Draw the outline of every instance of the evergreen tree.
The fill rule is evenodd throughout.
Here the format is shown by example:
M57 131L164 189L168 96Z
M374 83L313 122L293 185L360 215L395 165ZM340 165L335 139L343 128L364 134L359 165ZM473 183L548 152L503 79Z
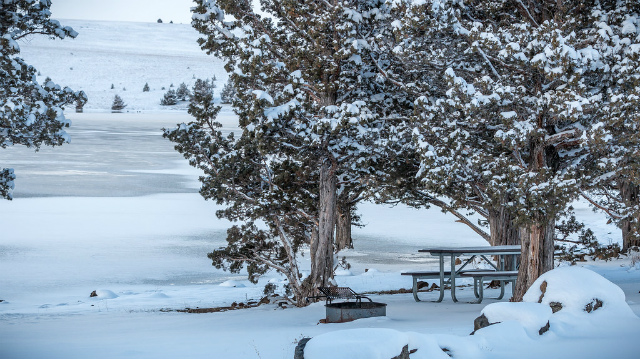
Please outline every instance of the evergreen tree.
M589 44L599 56L598 61L593 61L592 65L599 71L591 77L590 82L597 86L599 95L598 106L592 107L596 112L595 117L599 120L590 136L594 152L590 168L594 172L595 188L586 189L582 195L598 208L603 209L618 225L622 229L623 247L625 251L634 246L640 246L640 134L638 122L640 115L640 84L637 71L640 66L640 59L636 50L640 45L639 28L640 2L626 1L593 13L591 19L594 25L591 29Z
M116 113L117 112L122 112L123 109L127 106L124 102L122 98L118 95L116 94L114 97L114 99L111 108L112 112Z
M246 265L252 281L268 270L276 270L286 275L298 305L305 305L304 298L314 293L316 287L332 285L336 216L341 199L353 207L372 173L369 164L376 160L379 144L375 142L378 133L392 113L395 89L377 74L382 63L371 51L374 40L380 33L387 9L382 1L347 1L332 5L324 2L282 3L275 1L264 1L261 8L271 16L263 18L252 10L251 3L226 0L210 1L199 0L194 11L194 26L207 37L198 41L207 52L225 59L238 99L234 104L240 119L241 133L238 138L220 136L218 124L209 117L181 126L167 134L191 163L205 170L201 194L228 206L218 216L241 222L228 231L227 246L209 254L215 266L236 272ZM310 275L303 281L296 257L303 246L309 246L311 259ZM258 221L266 223L266 228L257 226Z
M143 88L143 92L148 92L150 91L150 87L149 87L148 83L145 83L144 87Z
M209 101L213 102L213 88L208 80L197 79L194 84L192 91L192 95L190 100L192 104L203 102L205 97L208 99L210 96L211 100ZM198 117L195 114L194 117Z
M429 192L448 197L455 206L478 209L500 222L498 228L511 235L519 236L523 245L522 262L514 298L518 301L537 277L553 267L554 233L556 219L565 213L568 204L593 185L592 172L587 171L594 148L587 135L600 123L596 111L599 99L609 95L598 79L602 71L600 60L607 57L607 51L599 51L595 45L601 42L593 35L603 31L593 17L607 11L596 2L568 1L557 2L492 0L475 3L452 1L416 3L398 3L396 10L403 14L396 28L398 43L393 53L401 57L405 66L394 74L402 83L414 85L415 91L422 94L418 101L414 142L420 154L420 170L417 174ZM607 4L609 8L624 8L624 1L617 5ZM627 15L633 15L629 8L625 8Z
M50 19L50 1L4 0L0 8L0 146L4 148L15 145L22 145L38 150L41 145L58 146L70 140L63 128L71 123L65 118L63 111L64 104L72 103L85 93L74 92L67 87L62 88L48 78L42 83L38 83L35 69L18 56L20 52L18 41L36 34L44 34L54 38L76 37L77 33L70 27L63 27L59 22ZM0 197L11 200L15 177L13 169L3 167L0 171Z
M186 101L191 95L191 93L186 84L184 82L182 83L181 83L176 91L176 97L181 101Z
M85 92L81 92L77 97L76 102L76 113L82 113L83 111L84 105L87 103L88 99L84 93Z
M164 106L169 106L176 105L178 101L178 98L175 90L171 89L169 89L164 95L163 99L161 100L160 104Z
M228 81L223 87L220 94L221 98L221 103L225 104L229 104L233 102L233 101L236 96L236 91L231 81Z

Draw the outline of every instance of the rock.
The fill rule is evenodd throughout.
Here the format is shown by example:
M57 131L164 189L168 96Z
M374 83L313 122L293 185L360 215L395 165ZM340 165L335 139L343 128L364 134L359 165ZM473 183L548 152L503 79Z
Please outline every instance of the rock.
M542 303L543 298L546 292L547 286L548 285L546 281L543 281L540 286L541 295L540 296L538 300L538 303Z
M483 314L481 316L477 317L474 321L474 330L471 334L473 335L477 330L487 327L492 324L496 324L494 323L490 323L487 317Z
M402 350L400 354L401 355L396 356L390 359L410 359L409 354L410 354L409 352L408 345L405 345Z
M417 286L418 290L423 289L421 288L429 287L429 283L425 281L418 281Z
M303 338L301 339L300 339L295 349L294 354L294 359L304 359L304 349L307 343L311 338Z
M542 335L547 332L550 328L550 322L548 321L546 325L539 330L539 335Z
M552 311L552 313L555 313L561 310L563 307L562 303L558 302L550 302L549 305L551 307Z
M590 313L602 307L603 306L603 302L599 299L595 298L592 302L588 303L585 307L585 311L588 313Z

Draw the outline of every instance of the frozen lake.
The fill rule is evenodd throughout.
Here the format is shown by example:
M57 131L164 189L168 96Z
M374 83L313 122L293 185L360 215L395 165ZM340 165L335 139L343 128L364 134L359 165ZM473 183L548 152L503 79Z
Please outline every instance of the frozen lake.
M73 124L67 131L71 137L71 143L54 148L43 146L38 153L23 146L16 146L0 151L0 163L3 167L14 168L17 177L14 198L64 196L114 197L147 195L161 193L195 193L199 187L197 181L198 171L189 166L182 156L173 149L173 144L162 137L162 128L170 128L181 122L188 122L191 118L185 111L154 113L99 113L67 114ZM225 108L219 119L225 122L224 131L229 132L238 125L230 108Z
M220 207L199 197L198 170L190 167L185 159L173 149L173 144L162 137L162 128L191 120L185 112L100 114L99 113L69 114L71 143L56 148L44 147L38 152L19 146L0 151L0 165L14 168L17 178L13 201L0 201L3 225L10 227L9 234L0 240L0 285L3 290L26 296L45 289L72 287L92 288L97 285L187 286L220 283L230 279L245 281L247 277L215 270L206 256L210 251L224 245L228 223L217 219L214 212ZM352 265L353 274L370 269L395 271L436 265L434 260L416 252L422 247L441 244L462 245L481 245L486 243L467 228L435 209L420 211L404 207L389 208L366 203L360 206L365 228L354 228L355 249L341 253ZM224 131L229 132L237 126L235 117L228 107L220 115Z

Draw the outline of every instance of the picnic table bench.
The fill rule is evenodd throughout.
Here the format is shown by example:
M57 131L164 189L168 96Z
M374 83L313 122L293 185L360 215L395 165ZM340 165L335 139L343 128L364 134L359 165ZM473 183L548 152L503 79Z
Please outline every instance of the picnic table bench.
M501 292L497 299L499 300L503 298L504 294L504 286L506 282L510 282L512 285L512 290L514 289L516 280L518 275L518 271L469 271L460 273L460 277L468 277L473 278L474 284L474 294L477 299L474 303L481 303L483 299L483 283L486 281L500 281Z
M423 279L440 279L440 271L416 271L412 272L404 272L400 275L412 276L413 280L413 287L412 289L414 298L416 302L421 301L418 296L418 280ZM482 271L487 271L482 269L470 269L468 270L464 270L459 273ZM451 277L451 271L444 271L443 273L445 277ZM445 280L445 283L449 283L449 280Z

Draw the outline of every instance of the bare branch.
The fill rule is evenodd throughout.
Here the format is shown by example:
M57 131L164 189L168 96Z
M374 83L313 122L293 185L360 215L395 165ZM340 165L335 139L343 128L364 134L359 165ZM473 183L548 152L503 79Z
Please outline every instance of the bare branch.
M585 192L582 190L580 190L580 195L590 203L597 208L603 211L614 219L621 219L623 218L620 214L616 213L612 210L599 204L593 199Z

